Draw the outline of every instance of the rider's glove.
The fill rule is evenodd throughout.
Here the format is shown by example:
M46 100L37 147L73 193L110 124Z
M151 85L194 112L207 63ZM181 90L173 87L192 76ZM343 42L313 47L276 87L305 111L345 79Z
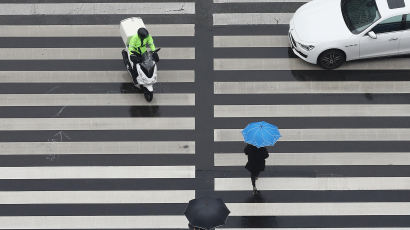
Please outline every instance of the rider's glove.
M159 62L159 57L158 53L154 52L153 54L153 58L155 62Z

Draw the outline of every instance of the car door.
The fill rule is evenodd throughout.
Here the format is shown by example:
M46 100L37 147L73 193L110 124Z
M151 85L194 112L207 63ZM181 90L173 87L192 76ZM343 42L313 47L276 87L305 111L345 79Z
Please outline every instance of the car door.
M370 30L374 32L377 36L377 38L371 38L368 33L360 38L360 58L364 58L381 56L392 55L398 54L399 50L399 44L400 38L404 28L403 23L403 15L398 15L384 20L379 23Z
M408 14L406 15L405 26L405 31L404 29L401 35L399 47L399 53L401 54L405 54L410 53L410 14Z

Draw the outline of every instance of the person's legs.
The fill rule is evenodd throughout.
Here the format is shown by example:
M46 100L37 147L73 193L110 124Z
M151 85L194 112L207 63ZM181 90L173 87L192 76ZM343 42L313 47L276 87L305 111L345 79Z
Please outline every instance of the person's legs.
M130 59L133 63L133 69L136 70L136 64L141 62L141 55L137 54L132 54L131 56L130 54Z
M251 175L251 179L252 185L255 189L256 186L256 176L254 176L253 172Z
M135 85L138 85L137 79L138 75L137 64L142 62L142 55L135 53L134 53L130 55L131 67L131 71L133 79Z
M259 172L255 171L253 172L251 172L251 179L253 188L253 192L256 193L257 193L256 182L256 180L259 174Z

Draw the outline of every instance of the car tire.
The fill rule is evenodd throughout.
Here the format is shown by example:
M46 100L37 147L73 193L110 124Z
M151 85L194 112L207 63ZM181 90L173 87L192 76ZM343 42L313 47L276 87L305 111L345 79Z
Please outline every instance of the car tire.
M324 69L334 69L340 67L346 60L346 56L344 52L340 50L336 49L331 49L325 51L320 54L317 61L318 65Z

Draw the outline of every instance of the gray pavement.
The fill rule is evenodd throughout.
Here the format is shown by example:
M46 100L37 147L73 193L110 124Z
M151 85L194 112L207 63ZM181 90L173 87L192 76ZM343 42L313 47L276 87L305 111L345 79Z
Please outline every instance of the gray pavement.
M189 199L206 195L221 197L232 212L224 229L307 229L410 230L410 68L408 57L350 62L336 71L326 71L302 61L289 52L287 41L287 24L294 11L306 1L292 0L157 0L153 1L107 0L5 0L0 3L0 229L187 229L187 223L183 213ZM159 77L153 102L147 103L140 92L134 88L121 60L122 41L119 37L119 19L141 15L154 37L157 46L162 48ZM247 123L261 120L277 124L283 136L275 147L269 148L270 156L257 184L261 192L256 196L252 195L240 131Z

